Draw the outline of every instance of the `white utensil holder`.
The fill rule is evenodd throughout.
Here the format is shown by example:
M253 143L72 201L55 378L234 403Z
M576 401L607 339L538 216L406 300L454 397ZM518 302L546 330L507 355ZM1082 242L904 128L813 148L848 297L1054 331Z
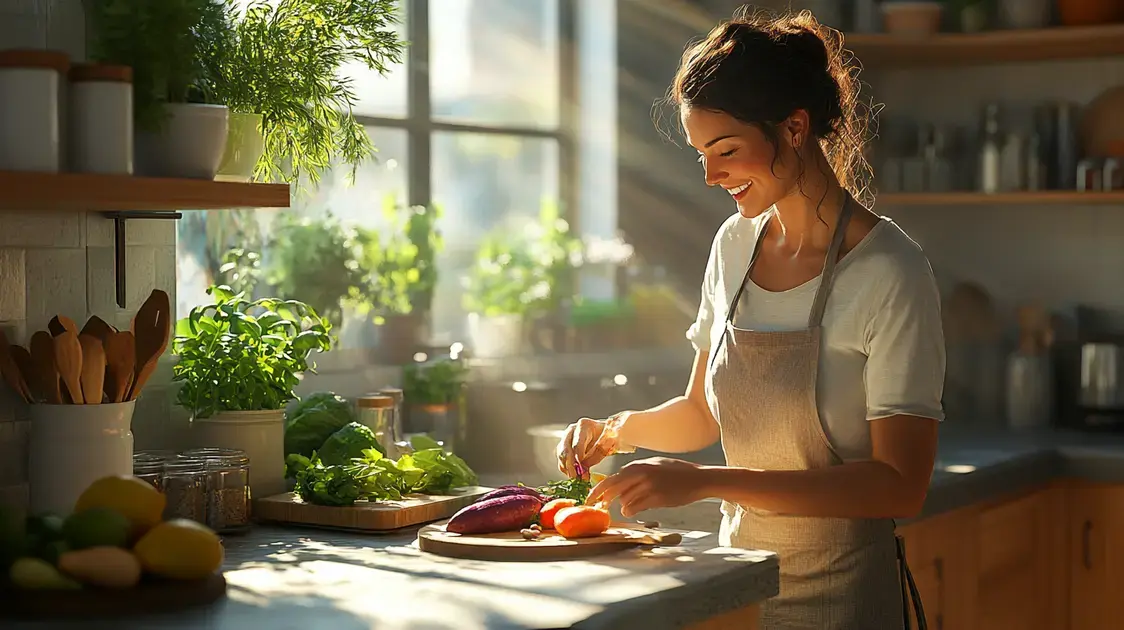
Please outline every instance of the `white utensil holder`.
M191 422L191 441L198 447L217 447L243 451L249 457L251 498L256 499L264 498L286 492L284 440L284 410L265 410L261 411L228 411L219 413L207 418L193 418Z
M94 481L107 476L132 475L134 439L130 428L136 401L93 405L60 405L30 404L29 471L29 509L31 514L50 512L65 516L71 512L78 497Z

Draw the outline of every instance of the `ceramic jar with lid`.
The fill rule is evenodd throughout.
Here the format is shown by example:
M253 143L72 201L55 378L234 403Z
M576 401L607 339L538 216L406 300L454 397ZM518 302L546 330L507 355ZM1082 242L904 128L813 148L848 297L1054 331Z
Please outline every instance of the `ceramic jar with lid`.
M134 141L132 68L125 66L78 64L69 71L68 110L68 161L73 172L129 175L133 173L133 161Z
M68 55L57 51L13 49L0 51L0 170L43 172L59 172L61 155L60 124L60 89L70 65Z

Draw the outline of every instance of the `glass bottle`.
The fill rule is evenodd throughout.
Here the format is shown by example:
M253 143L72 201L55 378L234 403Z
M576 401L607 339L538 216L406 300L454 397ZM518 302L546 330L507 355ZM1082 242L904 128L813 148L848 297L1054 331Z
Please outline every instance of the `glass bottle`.
M357 399L358 417L359 423L368 427L375 435L378 442L388 456L397 459L397 444L402 436L396 421L397 417L394 398L387 395L377 394L362 396Z

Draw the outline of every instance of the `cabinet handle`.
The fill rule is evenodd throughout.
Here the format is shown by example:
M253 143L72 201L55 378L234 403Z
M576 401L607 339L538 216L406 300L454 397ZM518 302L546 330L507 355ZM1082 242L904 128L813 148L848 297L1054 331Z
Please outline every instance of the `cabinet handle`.
M945 587L943 569L943 557L936 557L934 560L934 569L938 583L938 604L934 618L936 630L943 630L944 626L943 619L943 613L945 597Z
M1092 570L1091 546L1090 542L1093 525L1091 520L1086 520L1083 525L1082 534L1082 558L1083 564L1086 570Z

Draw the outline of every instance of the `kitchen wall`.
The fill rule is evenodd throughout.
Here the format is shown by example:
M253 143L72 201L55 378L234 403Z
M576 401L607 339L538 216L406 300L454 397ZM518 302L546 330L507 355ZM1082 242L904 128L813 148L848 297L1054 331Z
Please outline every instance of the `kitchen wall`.
M127 223L128 304L121 310L115 304L113 222L93 213L39 212L0 212L0 326L12 343L26 343L30 333L44 328L55 314L67 315L80 323L95 314L112 324L127 328L133 314L154 287L175 295L175 229L172 221L136 221ZM68 51L74 59L82 59L85 29L79 0L4 0L0 5L0 49L24 46L41 47L45 44ZM5 387L0 392L0 504L22 506L26 500L26 446L28 430L26 406ZM137 403L133 426L137 448L159 447L168 434L170 367L163 361Z

